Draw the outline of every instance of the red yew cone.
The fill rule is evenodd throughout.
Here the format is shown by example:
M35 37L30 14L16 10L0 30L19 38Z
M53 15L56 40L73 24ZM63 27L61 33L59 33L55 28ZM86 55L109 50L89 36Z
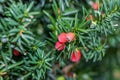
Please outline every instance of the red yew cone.
M16 56L22 55L21 54L18 50L14 49L13 48L13 54Z
M65 44L58 41L57 43L56 41L55 48L59 51L60 51L64 49L65 48Z
M61 33L58 37L59 42L65 43L66 41L67 43L66 34L67 33Z
M71 54L71 61L74 62L78 62L81 58L81 52L80 51L76 49L76 51Z
M99 6L98 3L93 3L92 7L93 7L94 10L98 10Z
M89 19L87 16L86 21L91 20L95 19L94 18L93 15L89 15Z
M75 40L75 34L71 32L70 32L66 34L67 41L70 42Z
M93 15L90 15L90 19L93 20L94 19Z

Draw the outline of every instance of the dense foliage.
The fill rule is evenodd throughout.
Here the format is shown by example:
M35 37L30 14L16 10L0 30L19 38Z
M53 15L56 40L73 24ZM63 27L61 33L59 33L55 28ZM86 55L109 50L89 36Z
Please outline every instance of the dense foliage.
M120 25L119 20L120 22L120 0L25 0L0 0L0 58L0 80L45 80L85 80L113 80L115 76L111 73L113 73L113 68L119 70L120 62L120 58L119 60L120 54L120 44L119 46L120 40ZM105 74L101 75L102 72L106 72Z

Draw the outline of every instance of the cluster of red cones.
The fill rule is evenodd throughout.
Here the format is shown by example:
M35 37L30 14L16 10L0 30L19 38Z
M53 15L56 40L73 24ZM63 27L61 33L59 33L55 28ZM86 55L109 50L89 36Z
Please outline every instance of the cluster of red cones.
M64 33L65 32L61 33L58 37L58 40L55 45L55 48L59 51L60 51L64 50L66 46L65 43L74 41L76 39L75 35L76 34L72 32ZM71 58L70 58L72 62L78 62L80 60L81 56L81 52L77 49L75 51L71 53Z

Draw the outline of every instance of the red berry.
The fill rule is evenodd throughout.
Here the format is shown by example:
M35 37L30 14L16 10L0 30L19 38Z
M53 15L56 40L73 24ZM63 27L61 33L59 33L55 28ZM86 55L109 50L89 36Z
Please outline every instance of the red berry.
M93 20L94 19L93 15L89 15L89 18L86 18L87 22L89 20Z
M59 42L65 43L66 41L67 43L66 34L67 33L61 33L58 37Z
M75 40L75 34L71 32L70 32L66 34L67 41L70 42Z
M60 51L64 49L65 48L65 44L58 41L57 43L56 41L55 48L59 51Z
M73 77L73 73L71 72L67 72L67 76L72 77Z
M18 50L14 49L13 52L14 55L17 56L21 55L21 54Z
M71 55L71 61L74 62L78 62L81 58L81 52L80 51L76 49L75 52L74 51Z
M94 10L98 10L99 5L97 4L99 3L93 3L92 7L93 7Z
M90 14L90 18L92 21L94 17L91 15Z
M88 21L90 19L86 17L86 21Z

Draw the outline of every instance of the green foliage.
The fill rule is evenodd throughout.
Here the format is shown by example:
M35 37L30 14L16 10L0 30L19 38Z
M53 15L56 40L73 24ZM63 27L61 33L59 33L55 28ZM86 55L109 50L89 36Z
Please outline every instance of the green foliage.
M54 71L58 71L59 74L63 73L60 69L67 65L67 64L71 64L73 62L70 62L71 53L77 48L81 51L82 55L82 60L81 58L82 63L79 65L79 63L77 64L79 67L80 66L76 72L78 73L78 77L80 76L81 77L77 79L83 79L85 78L81 78L82 73L78 72L79 68L84 74L84 71L89 71L89 69L84 70L84 66L88 66L88 62L90 65L90 67L94 68L93 63L91 61L98 63L97 62L97 61L102 60L106 53L112 53L107 50L108 48L109 50L111 46L115 48L117 51L120 47L118 44L120 41L120 26L119 28L120 22L119 24L120 18L120 1L118 0L96 0L99 4L99 9L94 11L90 5L88 0L39 0L41 1L33 0L35 1L29 0L26 1L22 0L18 0L20 1L14 0L0 0L0 41L0 80L10 80L14 79L19 80L26 80L30 79L35 80L51 80L64 79L64 77L63 76L56 78L54 77L58 74ZM71 32L75 33L76 37L76 41L66 43L66 48L62 51L57 51L55 48L55 44L58 40L58 35L63 32ZM20 56L15 56L13 53L14 48L15 49L20 52ZM56 62L60 63L60 68L56 70ZM91 17L89 16L92 15L93 19L86 20L86 17L87 18ZM88 80L92 80L91 79L88 74ZM38 32L36 31L41 31L42 33ZM71 80L75 80L72 77ZM107 57L106 60L108 59Z
M0 60L1 58L0 75L1 77L7 74L11 77L3 77L6 79L13 79L14 76L16 79L19 78L23 79L29 77L27 76L31 76L32 79L37 79L44 78L46 73L49 68L50 70L51 65L50 63L53 58L52 56L50 59L50 53L44 53L44 49L45 43L40 41L36 37L31 31L30 26L35 20L34 16L39 14L39 12L34 12L30 11L33 6L34 3L32 2L28 5L23 3L22 1L18 2L11 1L9 5L9 7L5 7L4 17L0 19L0 29L1 33L0 37L1 41L0 49ZM14 49L18 50L21 54L21 56L19 57L13 55L13 49ZM32 68L29 68L30 67Z
M23 79L27 77L26 75L29 75L31 78L32 79L37 79L35 80L40 79L46 78L45 77L45 72L46 74L47 70L50 70L50 68L52 65L51 66L50 61L51 61L54 59L49 57L50 55L50 53L48 53L45 55L44 51L38 49L36 53L32 54L29 53L28 57L29 55L29 58L25 58L25 66L22 66L26 69L24 70L28 73L24 76L20 77L23 78Z
M52 24L48 26L53 32L51 36L53 37L52 41L53 43L53 38L55 43L59 34L63 32L71 32L75 33L77 38L75 43L73 44L69 44L69 48L65 50L62 52L63 54L67 52L68 54L69 55L77 47L81 50L83 55L86 60L87 61L93 59L93 61L100 60L102 60L102 57L104 57L106 48L107 48L107 37L110 35L115 33L116 29L114 26L113 20L112 19L114 18L119 19L119 17L118 17L120 13L119 2L118 0L115 1L111 0L107 3L103 0L103 4L99 11L95 11L91 13L88 12L84 12L85 11L87 11L88 10L84 10L84 6L83 9L83 13L82 15L85 15L82 17L77 15L80 13L77 13L74 19L68 18L68 16L73 12L76 10L71 11L71 13L69 12L64 11L63 14L65 14L63 19L62 16L57 15L56 19L55 19L46 12L44 10L44 12L50 19L52 23ZM95 17L94 18L93 20L86 21L85 19L86 15L90 15L91 14ZM56 13L58 12L54 10L59 10L57 9L53 9L54 11L54 14L58 14ZM53 3L56 5L53 5L57 8L56 4L57 3ZM116 4L111 6L111 3ZM104 13L104 16L102 16L102 13ZM84 20L79 20L81 18ZM110 7L109 9L108 11L108 7ZM62 56L61 53L60 55Z

